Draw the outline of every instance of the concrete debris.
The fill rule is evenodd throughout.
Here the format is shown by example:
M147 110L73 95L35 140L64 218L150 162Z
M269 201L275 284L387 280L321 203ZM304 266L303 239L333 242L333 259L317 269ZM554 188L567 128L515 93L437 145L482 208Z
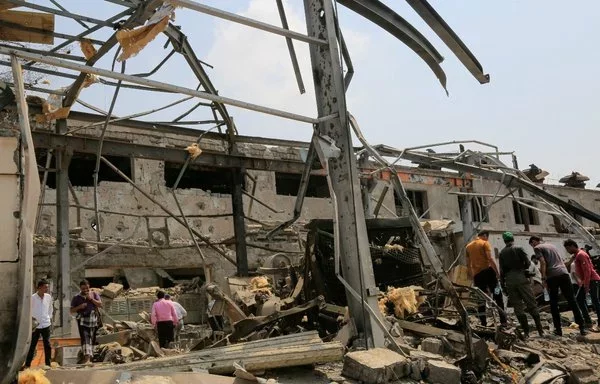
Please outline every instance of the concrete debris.
M121 284L111 283L104 287L103 286L102 296L107 297L113 299L117 297L123 290L123 285Z
M388 349L377 348L366 351L349 352L344 358L344 364L342 374L347 377L358 380L366 384L382 384L396 381L410 374L410 363L408 359L397 353Z
M442 341L438 339L434 338L424 338L421 343L421 347L422 351L423 351L439 355L443 355L444 347Z
M431 383L440 384L461 384L461 370L457 367L444 361L436 360L428 361L427 368L427 381Z

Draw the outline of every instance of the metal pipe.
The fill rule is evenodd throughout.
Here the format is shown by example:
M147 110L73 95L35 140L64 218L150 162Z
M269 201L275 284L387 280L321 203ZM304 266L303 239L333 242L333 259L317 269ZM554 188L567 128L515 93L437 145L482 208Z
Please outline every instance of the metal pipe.
M301 41L308 43L316 44L320 46L327 45L327 41L309 36L272 25L265 23L246 17L242 16L188 0L171 0L172 4L177 7L182 7L202 13L217 17L244 25Z
M317 118L313 118L280 110L238 100L198 91L183 87L129 75L117 73L110 71L89 66L72 63L67 61L25 52L16 48L8 48L0 47L0 54L11 55L44 63L85 73L89 73L114 79L155 88L188 95L203 99L239 107L245 109L251 110L288 119L314 124L329 120L333 115Z
M166 105L162 107L156 108L151 110L138 113L122 117L116 117L108 122L110 124L121 121L135 118L148 115L157 112L164 110L168 108L189 100L193 97L189 96ZM91 128L105 124L105 122L98 122L92 123L82 127L79 127L69 131L68 134L71 134L78 131ZM105 115L111 115L108 117L113 117L113 115L108 113L102 113Z
M312 139L309 147L305 164L304 169L302 174L294 208L293 217L289 220L281 224L275 228L266 235L267 239L271 239L276 234L289 227L300 217L309 182L312 165L316 156L316 152L313 140Z
M181 225L185 226L185 223L179 217L174 214L165 206L152 197L151 195L142 189L120 170L104 157L101 157L101 160L106 164L116 173L125 180L143 195L159 207L166 213ZM209 239L198 232L192 229L192 232L204 242L212 249L222 256L234 265L236 265L235 261L232 259L220 249L213 244Z
M275 209L259 199L252 195L246 191L242 189L242 193L247 196L251 199L254 200L261 205L265 207L271 211L275 213L282 213L286 211L280 211Z
M373 215L377 218L382 205L385 198L389 189L389 185L385 185L379 197L380 198L376 200L376 205L373 211ZM373 198L375 201L374 197Z
M41 184L41 188L39 201L37 214L36 221L35 233L38 233L40 228L40 224L42 213L45 196L46 185L48 177L48 169L50 166L53 154L52 155L52 150L48 150L46 159L46 163Z
M97 241L101 241L101 229L100 216L98 210L98 180L103 145L106 131L110 121L110 117L115 106L121 86L121 81L119 81L113 95L112 99L100 136L97 149L95 167L93 175L93 187L94 205L96 225L96 233ZM126 61L121 62L121 73L124 73L126 68ZM120 50L117 50L115 57L119 54Z
M303 94L305 93L305 88L304 84L300 70L297 57L293 43L292 39L289 37L285 37L288 50L297 82L299 89L300 93ZM281 0L276 0L278 10L282 25L285 30L289 30L289 28L284 6L283 1Z

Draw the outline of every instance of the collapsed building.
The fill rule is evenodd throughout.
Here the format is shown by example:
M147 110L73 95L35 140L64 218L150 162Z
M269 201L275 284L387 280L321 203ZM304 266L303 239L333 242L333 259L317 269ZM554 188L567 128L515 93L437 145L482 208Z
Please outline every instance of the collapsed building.
M475 335L469 316L471 289L460 280L464 245L481 229L491 230L493 248L501 248L500 233L512 229L521 245L532 232L554 243L576 235L597 254L595 233L600 222L595 191L584 189L586 178L578 173L565 178L566 187L543 184L544 172L532 166L527 174L518 170L515 156L481 142L451 142L401 150L382 145L370 146L347 107L345 97L354 69L337 18L337 1L304 0L308 34L289 31L282 2L278 2L282 28L190 1L110 0L123 10L106 21L20 0L10 0L2 7L12 29L29 32L17 40L53 45L53 37L80 42L81 53L56 53L60 46L43 50L1 45L0 54L9 56L14 82L3 84L1 122L3 217L2 241L10 245L0 265L7 278L0 282L2 289L18 289L17 296L0 298L0 359L8 377L16 372L30 336L30 282L35 278L50 278L57 303L56 326L59 335L76 333L69 310L70 299L82 277L103 288L111 302L105 310L113 324L102 328L110 340L136 332L148 339L118 342L119 358L104 344L102 361L124 362L124 355L139 355L120 370L148 370L158 363L144 360L151 351L164 369L212 369L216 373L234 373L245 349L269 347L254 369L272 368L280 346L295 340L288 350L291 355L300 347L305 358L283 366L309 364L320 362L340 360L347 347L359 350L346 360L350 376L353 364L363 365L361 352L381 354L393 361L393 374L438 382L450 371L455 383L474 372L481 378L489 357L485 336L495 339L501 351L512 348L514 335L486 329ZM182 29L171 22L177 6L285 36L300 93L305 92L292 40L309 44L318 116L304 116L219 95ZM191 286L197 295L186 304L195 322L204 323L218 306L229 320L229 328L210 333L218 339L183 358L166 356L156 345L146 314L155 287ZM443 58L421 34L381 1L339 0L340 4L381 27L410 47L431 69L445 90L447 78L440 65ZM225 106L230 105L305 123L314 128L310 143L241 136ZM478 60L425 0L408 2L481 85L490 81ZM204 130L181 128L177 120L160 123L135 120L193 98L205 100L190 108L207 107L213 115L212 128ZM112 112L122 86L142 92L157 91L184 94L186 98L153 110L117 117ZM148 73L126 74L124 61L137 54L160 33L166 35L173 50ZM199 82L197 90L151 79L174 53L180 53ZM230 298L232 284L244 285L255 274L284 275L283 283L243 293L250 303ZM79 100L80 92L98 82L115 87L111 104L107 112ZM452 364L419 352L426 340L408 344L402 331L439 338L428 342L435 347L448 340ZM72 85L58 90L23 82L23 68L73 80ZM54 32L54 15L97 25L76 36ZM109 287L112 281L151 294L136 305L120 300ZM122 61L121 73L94 65L117 45L114 62ZM37 10L27 17L40 21L38 28L18 23L17 5ZM409 297L411 321L404 321L402 307L386 313L394 298ZM443 322L439 313L452 313L444 331L417 321ZM116 30L107 40L90 39L88 35L101 28ZM70 110L76 101L99 114L93 115ZM416 312L423 294L430 297L423 315ZM486 145L490 152L471 150L470 144ZM48 98L24 94L26 90L50 94ZM352 145L352 131L362 144L358 149ZM474 292L480 301L490 301L483 292ZM451 146L450 152L435 153L444 144ZM41 69L36 63L54 66L60 70ZM216 368L215 354L227 361ZM506 166L502 156L512 157L513 166ZM396 165L402 159L419 166ZM428 370L420 365L430 359Z
M68 168L69 188L68 205L71 277L74 286L85 277L98 287L114 281L133 288L172 286L177 280L189 280L197 276L224 286L228 277L236 274L236 239L232 208L233 185L225 140L217 134L206 133L198 142L199 156L186 170L174 192L190 226L218 248L201 244L204 262L200 257L190 237L188 229L142 193L163 203L170 212L177 212L178 206L170 193L183 166L183 150L196 140L198 131L133 121L122 121L109 125L104 140L104 155L125 177L103 164L98 175L99 225L93 207L94 192L93 181L96 125L102 116L73 112L67 122L69 129L77 131L76 135L59 137L50 125L37 125L33 133L38 164L47 164L47 169L40 168L40 181L46 182L40 201L34 246L34 280L45 278L53 282L56 263L57 201L55 178L48 174L56 167L52 154L62 144L72 151ZM395 170L405 186L408 197L446 268L456 265L455 260L463 261L461 251L464 244L464 225L471 237L475 228L489 230L496 255L503 245L500 234L506 230L514 232L518 243L526 246L529 235L536 234L559 246L573 234L553 215L534 205L526 208L510 197L492 205L493 197L506 195L510 190L496 181L470 174L412 166L396 166ZM332 218L333 210L326 178L319 169L312 171L306 187L306 197L299 217L291 227L272 236L268 235L274 228L292 218L309 144L254 137L238 138L238 148L247 164L242 182L247 263L250 271L278 267L273 262L283 255L287 265L298 265L305 253L310 220ZM378 170L375 163L363 163L360 170L364 184L369 184L369 193L365 196L366 217L391 218L407 216L407 210L390 189L390 169ZM566 186L543 184L542 189L594 211L598 210L600 191ZM600 228L598 223L578 216L577 220L593 234ZM473 199L470 219L466 218L461 208L468 197ZM17 115L8 110L3 122L17 126ZM135 189L126 179L138 185L141 191ZM534 194L526 193L523 198L534 198ZM138 146L143 146L147 153L139 152Z

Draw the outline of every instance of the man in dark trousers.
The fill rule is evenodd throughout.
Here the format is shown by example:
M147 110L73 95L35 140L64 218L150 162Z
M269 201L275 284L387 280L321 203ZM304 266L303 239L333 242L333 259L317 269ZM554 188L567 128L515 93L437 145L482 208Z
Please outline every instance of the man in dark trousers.
M97 309L102 307L102 303L99 295L90 290L90 283L85 279L80 282L80 293L72 299L70 311L72 314L76 314L80 336L82 351L84 357L83 364L90 363L93 355L93 346L95 343L95 337L99 321Z
M478 233L478 238L470 242L466 247L466 253L467 269L469 277L473 278L474 285L489 296L493 297L497 305L504 311L504 305L502 293L496 294L495 290L499 283L499 271L493 256L491 246L488 241L489 235L489 231L482 231ZM483 326L487 326L486 309L485 301L478 309L480 321ZM507 321L505 314L502 312L500 316L501 325L506 327Z
M502 236L506 245L500 253L499 258L501 280L509 298L509 301L512 305L516 316L526 337L529 337L529 324L525 312L525 308L534 320L539 335L543 336L544 333L535 297L532 290L532 286L527 275L531 262L526 252L520 247L514 245L514 235L510 232L505 232Z
M49 283L45 280L40 280L37 284L37 291L32 295L31 302L31 306L32 316L37 324L32 334L31 342L25 364L26 368L30 367L37 345L40 336L42 336L44 348L45 365L50 367L51 361L51 346L50 342L51 328L51 321L53 314L53 303L51 295L47 293L49 289Z
M568 270L557 248L551 244L543 242L539 236L531 236L528 243L533 247L535 253L540 263L540 270L542 274L542 278L545 282L550 298L550 304L554 327L554 334L558 336L562 336L562 330L559 306L559 290L567 301L573 313L575 321L579 326L580 332L583 335L587 334L581 312L576 302Z
M168 348L170 343L174 341L174 330L178 323L178 319L176 311L171 301L165 300L165 293L162 291L157 291L157 300L152 304L151 322L157 332L160 346L162 348Z
M574 240L569 239L564 242L564 246L567 252L574 256L574 260L575 276L578 287L576 298L580 309L587 323L591 324L592 322L587 309L586 296L588 292L591 297L592 304L600 322L600 302L599 298L600 282L600 277L594 267L587 251L580 249Z

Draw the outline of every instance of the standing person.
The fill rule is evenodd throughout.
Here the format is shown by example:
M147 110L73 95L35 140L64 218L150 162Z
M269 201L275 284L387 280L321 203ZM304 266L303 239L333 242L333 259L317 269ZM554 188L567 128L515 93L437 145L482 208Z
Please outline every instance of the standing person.
M76 315L80 336L82 351L84 357L83 364L90 363L93 355L93 346L95 343L95 337L98 325L98 319L99 317L97 309L102 307L102 303L99 295L90 290L90 283L85 279L80 282L80 293L72 299L71 304L70 312Z
M187 312L183 306L179 303L175 301L173 301L170 295L166 293L165 298L165 300L169 301L174 307L177 315L178 322L174 332L174 340L178 341L180 332L184 329L184 324L183 319L187 316Z
M532 286L527 276L531 263L527 254L521 247L514 245L514 235L510 232L505 232L502 236L506 246L500 251L499 259L502 285L506 287L506 291L514 309L515 314L523 330L525 337L529 337L529 324L525 312L525 308L534 320L539 335L543 336L543 329L535 297L532 290Z
M544 290L542 277L539 265L539 261L535 255L530 256L531 264L528 271L531 278L531 282L532 288L533 293L536 298L543 294Z
M585 298L585 290L578 284L579 280L578 276L576 272L575 263L575 256L577 255L573 255L565 264L569 272L571 282L576 299L578 307L582 314L586 328L592 328L593 326L592 320L589 314L589 310ZM581 295L580 290L583 294L583 302L580 298Z
M475 286L488 295L493 297L498 306L504 310L504 304L501 292L496 294L496 288L498 285L499 275L499 271L495 261L492 255L492 249L489 240L489 231L482 231L478 233L478 238L470 242L466 247L467 270L469 277L472 277ZM485 301L478 309L480 321L483 326L487 326L486 309ZM504 313L500 313L501 326L507 326L507 319Z
M537 236L532 236L529 240L529 245L533 247L535 253L539 260L542 277L547 287L550 299L550 304L554 327L554 334L558 336L562 336L562 330L559 306L559 290L567 301L573 313L575 321L579 326L580 332L583 335L587 334L581 312L576 302L568 271L563 261L557 248L551 244L542 242L541 238Z
M26 358L25 367L29 368L31 365L40 335L42 336L44 348L45 366L51 366L51 346L50 342L51 328L51 321L53 314L53 304L51 295L47 293L49 289L49 282L45 280L40 280L37 284L37 291L32 295L31 304L32 318L38 323L32 334L30 347Z
M598 316L598 321L600 321L600 302L599 298L600 280L600 276L595 270L588 253L584 250L579 248L576 242L570 238L564 242L564 246L568 253L574 256L575 276L579 287L577 295L577 301L580 308L586 308L582 311L587 323L592 324L591 319L587 310L586 297L587 293L590 293L592 304Z
M152 306L151 317L151 321L158 334L159 343L161 348L168 348L169 343L173 342L174 336L174 330L178 323L177 313L176 312L173 303L165 300L165 293L162 291L157 291L157 301L154 302Z

